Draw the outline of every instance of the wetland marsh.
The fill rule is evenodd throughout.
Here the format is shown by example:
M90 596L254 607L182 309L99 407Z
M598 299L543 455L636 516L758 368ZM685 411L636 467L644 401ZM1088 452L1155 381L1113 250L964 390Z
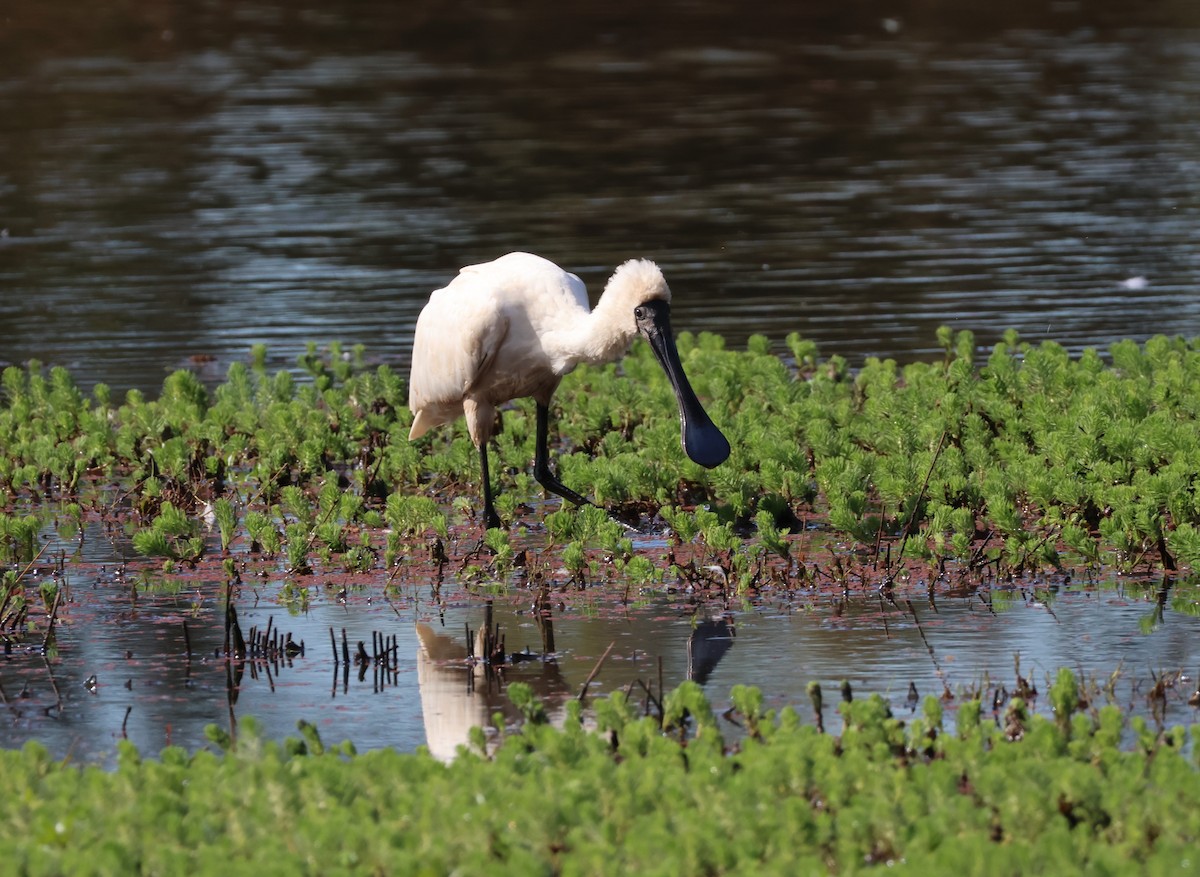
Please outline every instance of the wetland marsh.
M734 352L715 336L679 336L685 365L735 447L730 464L708 472L680 455L668 384L643 344L619 367L579 368L560 389L561 472L609 510L564 508L544 498L527 471L534 443L532 403L515 403L495 444L502 528L484 531L478 513L477 457L462 426L410 444L402 379L358 350L312 350L291 371L268 372L258 351L211 391L188 371L171 375L154 401L135 391L117 404L102 385L85 396L63 369L9 369L3 374L2 549L6 565L0 686L12 745L39 738L57 754L106 762L124 737L151 751L167 743L202 746L209 723L236 735L238 716L253 715L278 740L305 718L328 739L348 738L361 748L428 746L444 758L507 705L504 683L525 680L555 709L579 695L624 691L651 711L680 681L700 682L719 709L734 684L756 684L772 707L803 707L809 682L883 696L899 715L933 693L950 709L977 698L1001 713L1011 694L1023 691L1033 710L1050 711L1042 692L1060 667L1074 668L1091 702L1112 704L1166 726L1195 717L1200 547L1194 486L1200 451L1191 400L1200 396L1200 350L1177 338L1114 345L1114 364L1010 337L979 363L970 334L945 331L941 361L905 367L874 359L856 373L795 335L785 361L763 337ZM276 652L259 657L227 640L227 599L247 640L273 630ZM474 635L483 628L501 637L491 663Z
M750 10L734 4L278 2L103 5L47 0L0 15L0 369L0 753L0 860L11 873L564 873L856 873L883 867L959 873L1177 873L1195 867L1200 537L1200 389L1196 169L1200 140L1200 6L1184 2L789 4ZM461 265L531 248L581 275L593 290L630 255L655 259L670 278L684 367L735 454L711 473L682 458L667 385L644 345L618 366L574 373L554 400L562 480L612 512L564 508L532 482L534 411L522 402L505 411L493 472L503 528L481 530L477 456L460 425L409 444L404 378L417 310Z

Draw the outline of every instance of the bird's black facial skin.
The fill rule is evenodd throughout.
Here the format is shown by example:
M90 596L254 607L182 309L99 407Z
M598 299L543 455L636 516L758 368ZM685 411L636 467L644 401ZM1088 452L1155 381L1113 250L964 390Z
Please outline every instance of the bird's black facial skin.
M687 379L682 367L670 327L669 302L654 299L634 308L634 317L639 333L646 338L669 379L675 392L680 412L682 445L689 458L707 468L712 468L727 460L731 450L727 439L713 423L698 400Z

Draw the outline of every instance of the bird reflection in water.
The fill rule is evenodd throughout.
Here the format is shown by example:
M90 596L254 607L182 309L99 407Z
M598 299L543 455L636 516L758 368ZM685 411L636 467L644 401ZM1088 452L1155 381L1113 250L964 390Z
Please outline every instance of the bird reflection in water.
M417 622L417 676L428 749L437 758L447 762L455 757L459 746L468 745L472 727L491 727L494 714L501 713L507 726L518 724L523 716L507 697L506 686L516 680L529 685L544 708L550 723L562 725L568 701L579 693L583 679L567 678L556 658L554 626L548 612L535 612L541 637L541 652L529 651L499 655L491 605L489 601L482 626L471 634L470 650L464 635L439 631L429 623ZM704 685L734 643L735 627L727 615L704 616L697 620L686 642L686 678ZM490 648L493 652L492 660L483 660ZM682 670L675 664L676 675Z

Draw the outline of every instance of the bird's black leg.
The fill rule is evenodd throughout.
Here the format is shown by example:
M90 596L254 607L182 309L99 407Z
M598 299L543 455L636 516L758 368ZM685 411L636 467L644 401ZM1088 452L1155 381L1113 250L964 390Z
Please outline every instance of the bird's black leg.
M584 497L562 484L552 471L549 464L548 445L548 420L549 414L547 406L537 403L535 460L534 465L534 477L545 489L576 504L595 505Z
M487 447L486 441L480 447L481 476L484 505L484 519L486 528L495 528L501 526L501 521L494 507L489 473Z

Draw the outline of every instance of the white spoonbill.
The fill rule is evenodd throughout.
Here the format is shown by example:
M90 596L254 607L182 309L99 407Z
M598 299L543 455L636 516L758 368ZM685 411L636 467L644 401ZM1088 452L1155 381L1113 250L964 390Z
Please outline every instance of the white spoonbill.
M731 446L701 406L682 369L669 323L670 291L659 267L649 260L629 260L615 270L594 310L590 310L585 286L579 278L542 257L518 252L481 264L466 267L444 288L433 292L416 323L408 403L414 417L409 439L416 439L432 428L465 415L470 436L480 452L485 526L500 526L489 482L487 445L496 424L497 406L516 398L533 397L537 411L534 477L545 489L579 505L589 501L561 483L550 469L548 453L548 405L561 379L579 363L606 363L622 357L638 333L646 338L669 378L678 401L684 450L695 463L711 468L728 458Z

